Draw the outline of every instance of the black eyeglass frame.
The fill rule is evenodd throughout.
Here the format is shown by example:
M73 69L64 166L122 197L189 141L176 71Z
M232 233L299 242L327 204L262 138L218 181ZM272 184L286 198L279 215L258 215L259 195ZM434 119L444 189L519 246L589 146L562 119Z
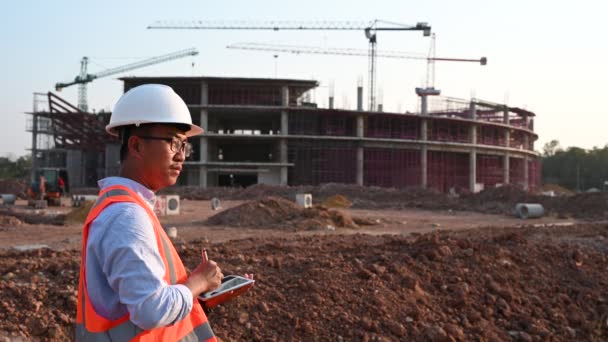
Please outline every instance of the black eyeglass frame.
M165 137L149 136L135 135L141 139L156 140L162 140L170 143L170 150L175 153L184 153L186 158L191 157L193 148L192 144L187 141L183 141L176 137Z

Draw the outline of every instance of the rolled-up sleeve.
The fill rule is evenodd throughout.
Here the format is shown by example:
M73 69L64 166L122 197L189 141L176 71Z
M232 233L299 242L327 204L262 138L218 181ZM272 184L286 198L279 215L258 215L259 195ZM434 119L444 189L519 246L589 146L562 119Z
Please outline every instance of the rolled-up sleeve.
M114 214L102 223L104 231L99 245L94 249L110 287L118 294L120 302L126 306L132 322L141 328L147 330L158 327L170 325L184 318L190 313L193 304L192 294L186 286L180 284L170 285L164 280L165 268L159 252L153 227L145 210L134 203L116 203L111 206Z

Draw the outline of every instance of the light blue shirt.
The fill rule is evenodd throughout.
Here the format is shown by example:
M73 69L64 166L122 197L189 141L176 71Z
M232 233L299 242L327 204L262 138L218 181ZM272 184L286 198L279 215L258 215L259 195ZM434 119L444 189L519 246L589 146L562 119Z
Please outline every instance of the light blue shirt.
M157 327L170 325L185 318L191 311L193 303L192 292L182 284L170 285L164 280L165 268L159 252L153 226L145 210L137 204L128 202L113 203L105 208L91 224L87 243L86 276L87 287L91 302L98 314L110 320L118 319L128 313L132 322L141 328L147 330ZM153 207L156 200L155 194L149 189L137 182L127 178L117 177L108 177L97 182L101 189L116 185L127 186Z

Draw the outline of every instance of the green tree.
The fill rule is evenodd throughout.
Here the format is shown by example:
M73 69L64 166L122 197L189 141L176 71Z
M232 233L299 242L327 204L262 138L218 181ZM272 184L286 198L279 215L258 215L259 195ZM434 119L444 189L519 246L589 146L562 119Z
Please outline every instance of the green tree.
M543 147L543 156L545 156L549 157L555 155L555 153L562 150L559 141L554 139L549 142L545 143Z
M25 156L22 156L13 161L8 157L0 157L0 178L22 178L26 177L30 174L31 170L31 158L30 154Z

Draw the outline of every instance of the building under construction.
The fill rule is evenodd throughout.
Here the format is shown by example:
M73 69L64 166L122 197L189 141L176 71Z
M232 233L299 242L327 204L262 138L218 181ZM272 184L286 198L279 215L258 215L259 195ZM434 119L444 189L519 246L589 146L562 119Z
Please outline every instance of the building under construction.
M191 139L195 153L187 161L179 181L181 185L212 186L247 186L258 183L281 185L316 185L326 183L343 183L387 187L424 187L446 192L468 192L504 184L513 184L529 190L537 190L540 180L540 162L533 146L537 137L533 129L534 113L518 108L476 100L467 101L442 97L430 97L420 89L421 108L419 113L397 113L362 110L362 88L357 89L358 110L336 109L329 97L329 108L319 108L315 103L307 102L305 94L319 85L315 80L206 77L122 77L125 91L145 83L159 83L171 86L189 106L193 122L205 129L205 134ZM117 174L119 167L119 145L102 129L109 119L108 113L98 114L85 113L49 93L47 110L33 112L28 129L33 135L34 166L65 166L71 174L72 186L95 186L95 179ZM52 136L52 143L45 149L39 146L41 133Z

